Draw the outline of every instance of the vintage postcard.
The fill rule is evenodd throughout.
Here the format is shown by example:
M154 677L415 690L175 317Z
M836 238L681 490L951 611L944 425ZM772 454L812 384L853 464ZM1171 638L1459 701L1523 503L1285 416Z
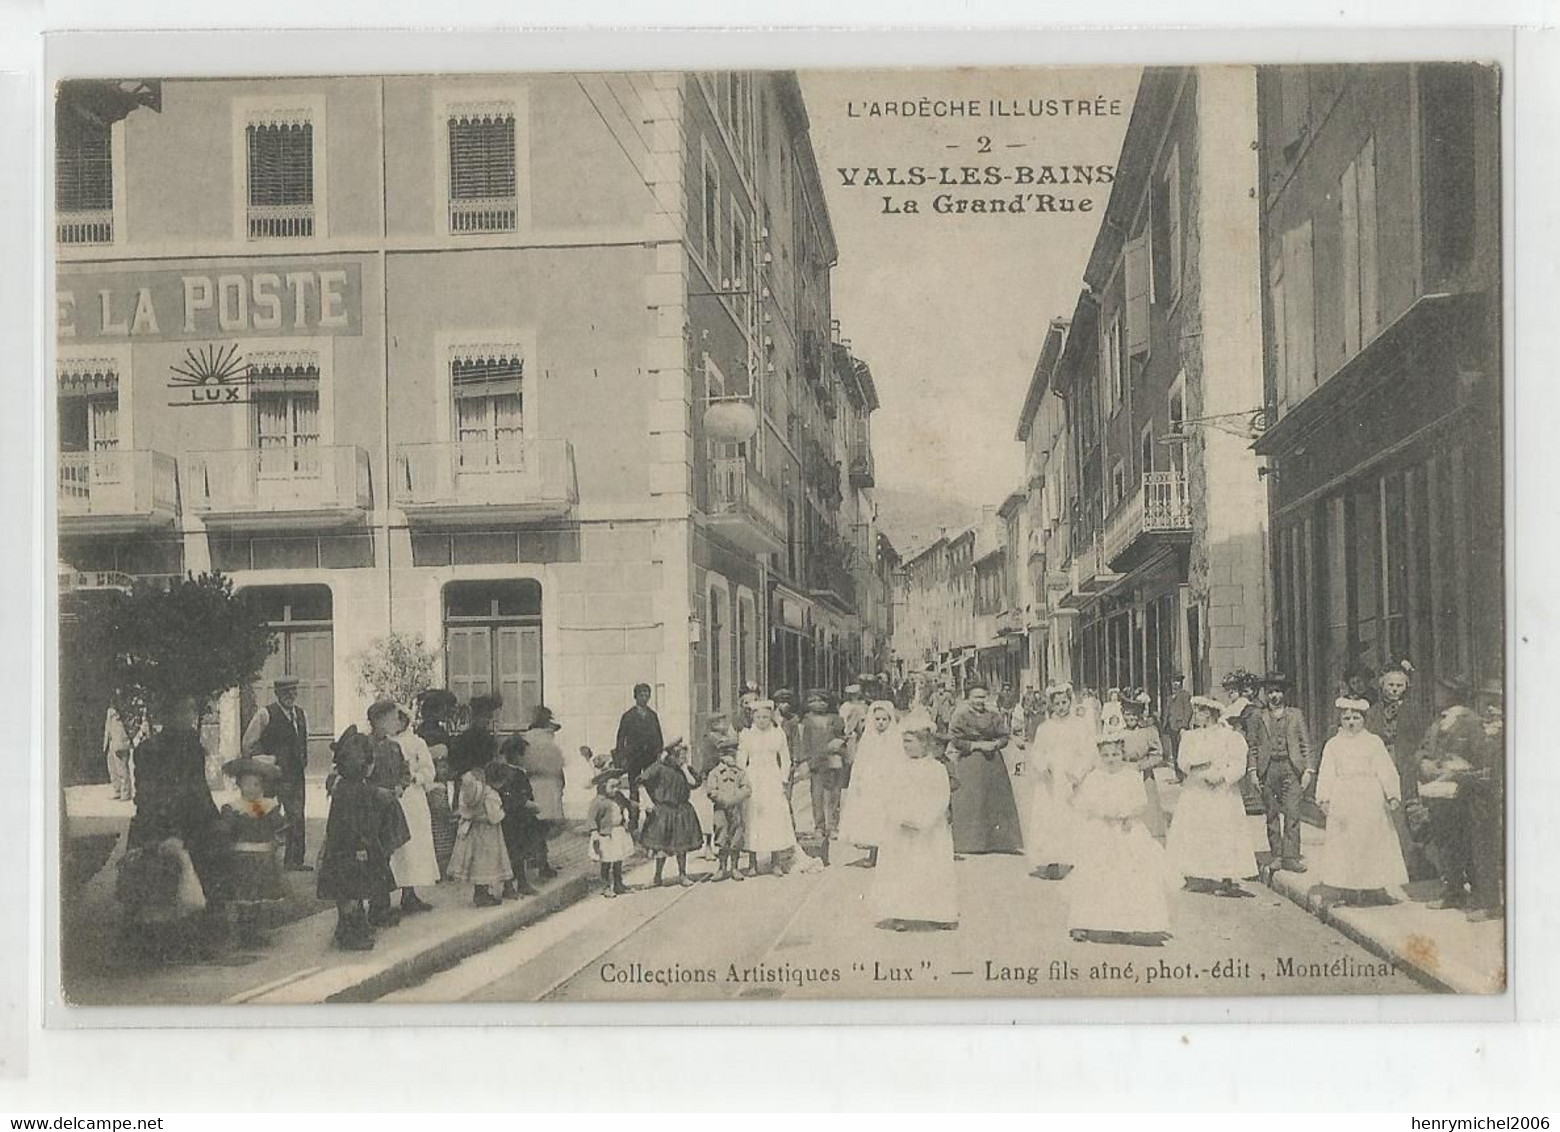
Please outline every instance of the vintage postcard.
M1059 997L1497 994L1506 988L1501 70L1474 60L1360 65L69 78L55 89L53 398L58 554L60 995L72 1006Z

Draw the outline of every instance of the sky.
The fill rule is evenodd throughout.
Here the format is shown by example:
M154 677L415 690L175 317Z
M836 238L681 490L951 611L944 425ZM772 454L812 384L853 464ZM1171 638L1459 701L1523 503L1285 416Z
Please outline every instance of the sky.
M1115 165L1139 76L1137 68L1038 69L802 72L801 82L839 254L833 277L833 311L856 354L870 364L882 403L871 424L879 485L959 498L977 504L999 502L1020 483L1023 447L1013 440L1019 411L1051 317L1071 317L1110 185L1020 185L1018 166L1040 166ZM996 187L874 186L863 184L872 166L887 180L889 168L923 167L932 181L964 166L997 166L1006 181ZM977 215L933 212L939 194L970 200L1024 196L1025 213ZM1102 116L1027 112L1033 99L1106 102ZM1093 212L1036 212L1033 193L1093 203ZM981 117L937 116L937 101L980 104ZM872 115L873 104L913 102L912 117ZM992 99L1023 110L1019 116L991 117ZM861 169L853 186L839 170ZM913 198L920 212L903 208Z

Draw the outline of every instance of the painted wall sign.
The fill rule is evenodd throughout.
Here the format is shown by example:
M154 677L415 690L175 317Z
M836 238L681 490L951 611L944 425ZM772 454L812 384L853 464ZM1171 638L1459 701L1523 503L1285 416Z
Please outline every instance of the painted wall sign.
M141 270L124 272L60 273L57 294L57 333L60 341L165 341L246 337L281 337L355 335L362 334L362 294L360 266L355 262L312 263L287 262L189 270Z

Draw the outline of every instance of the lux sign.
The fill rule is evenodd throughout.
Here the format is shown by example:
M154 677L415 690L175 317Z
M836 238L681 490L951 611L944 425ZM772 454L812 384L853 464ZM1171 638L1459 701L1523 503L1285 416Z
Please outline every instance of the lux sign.
M57 333L60 339L78 341L156 341L234 337L281 337L361 334L361 277L358 263L317 264L292 262L209 272L143 271L116 273L63 273L59 276Z

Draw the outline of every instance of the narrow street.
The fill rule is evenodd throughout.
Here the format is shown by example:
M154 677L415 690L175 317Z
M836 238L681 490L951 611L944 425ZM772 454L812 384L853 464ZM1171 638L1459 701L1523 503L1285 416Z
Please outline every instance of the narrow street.
M1419 985L1322 922L1255 881L1245 885L1253 898L1231 899L1182 892L1175 900L1175 936L1161 948L1075 942L1066 933L1065 884L1033 878L1023 856L970 856L957 864L962 920L957 931L894 931L878 927L868 908L872 871L847 864L860 854L837 847L835 865L822 872L654 889L648 865L629 873L632 894L608 901L596 895L385 1001L408 1002L500 1002L762 998L916 997L1030 997L1123 995L1382 994L1419 992ZM1014 779L1021 814L1027 814L1027 780Z

